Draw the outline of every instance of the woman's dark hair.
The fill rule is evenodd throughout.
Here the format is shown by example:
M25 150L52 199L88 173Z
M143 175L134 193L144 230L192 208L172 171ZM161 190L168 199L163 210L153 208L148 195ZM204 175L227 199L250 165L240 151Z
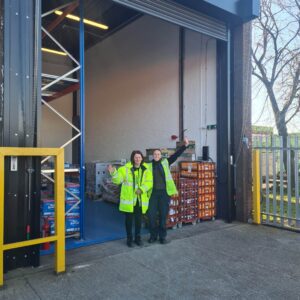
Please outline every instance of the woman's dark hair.
M137 154L141 155L142 159L141 165L144 161L144 157L141 151L137 150L133 150L135 151L132 151L130 158L131 163L134 164L134 156Z
M154 149L153 152L154 153L156 151L160 151L158 152L162 153L161 149L157 148L158 149Z

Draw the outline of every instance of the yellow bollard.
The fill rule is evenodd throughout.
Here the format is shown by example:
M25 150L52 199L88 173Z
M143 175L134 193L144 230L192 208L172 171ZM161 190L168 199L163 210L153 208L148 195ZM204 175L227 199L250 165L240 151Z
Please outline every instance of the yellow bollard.
M4 243L4 197L4 156L0 154L0 287L2 287L4 282L4 274L3 276L4 268L3 262L4 260L4 251L3 247Z
M64 152L62 148L56 157L55 162L55 209L55 229L57 237L57 241L55 243L55 270L57 274L60 273L65 272L65 203L64 199L65 195L64 188L65 187L64 180Z
M261 224L261 209L260 202L261 198L260 191L260 177L259 154L259 150L255 150L253 151L252 160L252 185L253 183L252 192L253 212L253 223L257 224Z

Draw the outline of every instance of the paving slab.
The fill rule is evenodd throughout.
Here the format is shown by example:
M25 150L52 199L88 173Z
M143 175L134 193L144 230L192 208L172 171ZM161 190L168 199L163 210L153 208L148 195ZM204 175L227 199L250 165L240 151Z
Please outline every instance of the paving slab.
M300 299L300 234L270 227L236 223L228 224L218 220L213 222L204 222L193 226L187 225L180 229L168 231L168 237L171 242L165 245L157 243L151 245L146 242L147 236L143 236L146 244L142 247L127 248L124 240L115 241L72 250L67 252L67 273L57 276L53 272L54 257L50 256L42 257L40 268L27 268L11 271L5 275L5 287L0 292L0 299L126 299Z

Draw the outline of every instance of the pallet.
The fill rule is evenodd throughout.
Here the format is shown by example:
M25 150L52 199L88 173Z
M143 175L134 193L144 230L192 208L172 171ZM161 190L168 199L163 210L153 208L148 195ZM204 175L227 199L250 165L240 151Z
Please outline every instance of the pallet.
M168 228L166 229L170 229L174 230L178 228L178 223L172 223L174 224L170 224L166 226Z
M193 219L195 220L190 220L182 221L178 222L178 228L182 228L183 223L185 226L185 224L189 224L193 225L193 226L197 224L197 219Z
M198 218L198 223L200 223L204 221L215 221L215 217L213 216L208 216L206 217Z

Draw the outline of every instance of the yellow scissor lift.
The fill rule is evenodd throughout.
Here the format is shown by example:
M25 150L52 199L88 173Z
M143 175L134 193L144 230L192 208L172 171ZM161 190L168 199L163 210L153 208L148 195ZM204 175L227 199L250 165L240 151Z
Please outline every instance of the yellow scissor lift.
M48 242L55 242L55 270L57 274L60 273L65 272L65 206L64 175L64 148L28 148L0 147L0 287L3 286L4 279L3 275L4 267L3 263L4 251L23 247L41 244ZM5 157L10 156L51 156L55 157L55 180L54 184L55 192L54 198L55 204L55 235L53 236L29 240L8 244L4 244L4 183L4 165Z

